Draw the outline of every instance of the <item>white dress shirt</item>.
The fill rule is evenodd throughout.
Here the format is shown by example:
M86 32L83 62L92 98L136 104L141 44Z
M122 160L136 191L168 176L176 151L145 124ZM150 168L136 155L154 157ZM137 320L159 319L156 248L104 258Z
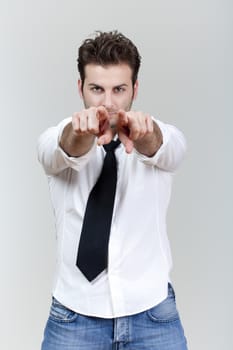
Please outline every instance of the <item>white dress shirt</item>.
M110 318L139 313L152 307L159 303L167 297L167 290L172 262L169 243L166 231L166 214L171 192L172 178L184 155L186 146L184 136L177 128L155 119L162 132L163 138L163 144L153 157L147 157L134 150L131 154L127 154L122 143L115 151L117 161L118 173L117 186L109 244L108 269L104 271L93 282L89 282L77 267L76 262L77 252L86 205L89 193L96 182L101 170L105 153L104 148L95 143L88 153L80 157L70 157L59 147L59 141L64 127L72 120L68 117L55 127L51 127L40 136L38 144L39 159L42 164L47 175L55 217L57 240L57 260L53 291L53 296L64 305L76 312L86 315Z

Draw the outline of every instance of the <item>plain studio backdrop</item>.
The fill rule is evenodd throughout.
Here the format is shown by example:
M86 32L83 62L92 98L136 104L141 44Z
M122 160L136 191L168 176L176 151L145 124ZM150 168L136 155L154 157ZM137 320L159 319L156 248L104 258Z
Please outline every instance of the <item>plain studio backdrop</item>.
M232 276L233 259L232 248L232 181L233 177L232 158L233 79L232 12L232 1L224 0L117 1L39 0L0 0L0 51L1 173L1 215L0 226L1 238L0 265L1 277L0 300L1 315L0 322L0 349L5 350L39 350L43 332L49 309L55 262L55 229L46 178L37 160L36 145L38 137L42 131L82 108L76 85L78 77L76 66L77 49L83 39L96 30L108 30L117 29L133 40L138 47L142 56L142 66L139 77L140 89L134 109L142 110L178 127L184 132L189 146L185 160L175 176L172 199L168 215L168 231L174 262L172 277L177 296L177 302L187 337L190 350L233 350L232 325L232 297L233 293Z

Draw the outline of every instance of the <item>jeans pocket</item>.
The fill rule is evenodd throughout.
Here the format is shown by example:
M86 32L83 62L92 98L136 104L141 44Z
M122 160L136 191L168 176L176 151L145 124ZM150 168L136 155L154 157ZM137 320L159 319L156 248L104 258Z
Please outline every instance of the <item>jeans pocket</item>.
M171 322L175 321L179 319L179 314L176 307L175 294L171 284L169 284L168 287L168 295L166 299L157 305L148 310L147 309L147 314L150 319L155 322L162 322L166 323L167 322Z
M71 310L66 307L53 297L52 302L52 304L50 310L49 318L55 321L69 323L75 321L78 315L78 314Z

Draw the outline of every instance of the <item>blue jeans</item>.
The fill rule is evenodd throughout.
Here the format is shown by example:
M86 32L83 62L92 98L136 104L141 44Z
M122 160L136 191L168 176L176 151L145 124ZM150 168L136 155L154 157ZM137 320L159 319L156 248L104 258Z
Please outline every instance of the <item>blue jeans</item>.
M174 290L170 284L168 286L168 297L158 305L146 311L133 315L112 319L108 319L86 316L73 312L65 307L53 298L52 304L48 321L45 328L44 337L41 350L139 350L187 350L187 347L183 329L176 306Z

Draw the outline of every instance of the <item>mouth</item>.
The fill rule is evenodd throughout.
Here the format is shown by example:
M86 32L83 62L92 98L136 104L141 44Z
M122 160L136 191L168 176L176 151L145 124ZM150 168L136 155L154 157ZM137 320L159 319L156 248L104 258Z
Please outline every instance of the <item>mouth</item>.
M118 112L119 111L108 111L109 116L117 116Z

